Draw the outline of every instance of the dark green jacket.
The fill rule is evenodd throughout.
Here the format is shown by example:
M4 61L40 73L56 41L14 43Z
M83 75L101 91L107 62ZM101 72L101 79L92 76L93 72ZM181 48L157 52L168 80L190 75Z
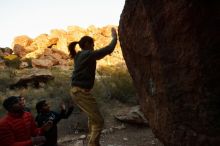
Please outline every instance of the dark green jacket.
M96 60L102 59L102 58L111 53L112 53L116 45L117 41L118 40L114 38L109 45L101 49L97 50L83 50L78 52L74 58L74 69L72 75L72 81L71 85L86 89L90 89L93 87L95 78L96 66Z

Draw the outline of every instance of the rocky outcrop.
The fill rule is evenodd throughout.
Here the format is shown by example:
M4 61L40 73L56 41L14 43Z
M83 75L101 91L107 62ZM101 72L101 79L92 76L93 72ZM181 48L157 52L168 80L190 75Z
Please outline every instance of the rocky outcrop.
M104 27L100 28L94 26L90 26L86 29L76 26L69 26L66 30L56 29L52 29L49 34L42 34L33 39L32 39L27 36L17 36L14 40L12 48L15 54L22 58L22 60L29 59L33 59L32 64L33 67L50 68L52 66L65 66L70 64L70 57L69 59L68 44L74 41L79 41L84 35L88 35L94 38L95 42L95 49L99 49L109 44L111 40L111 27L118 27L109 25ZM119 42L118 42L114 52L112 54L99 61L98 66L111 65L124 64L124 59L123 59ZM79 50L79 48L77 45L76 49Z
M21 35L23 36L18 36L14 38L14 40L12 44L13 52L20 57L23 57L30 52L29 49L29 47L33 41L31 38L25 35Z
M5 56L10 55L13 53L13 50L7 47L5 48L0 48L0 58L4 58Z
M139 105L131 107L126 107L119 110L114 116L117 120L127 123L135 124L139 125L143 125L148 126L148 122L141 110Z
M41 84L44 84L48 82L49 81L54 79L54 77L50 71L49 70L39 69L33 69L26 72L26 70L24 70L22 76L18 75L22 73L16 73L18 74L14 77L13 82L10 86L11 89L17 88L21 88L25 87L25 88L29 86L33 86L37 88L40 87Z
M133 79L140 98L140 103L143 110L155 135L167 146L217 146L220 142L220 88L219 84L220 80L220 70L219 66L220 60L220 52L219 15L219 1L189 0L187 1L183 0L175 1L169 0L165 1L157 0L126 0L125 6L121 15L119 27L119 36L123 54L130 73Z

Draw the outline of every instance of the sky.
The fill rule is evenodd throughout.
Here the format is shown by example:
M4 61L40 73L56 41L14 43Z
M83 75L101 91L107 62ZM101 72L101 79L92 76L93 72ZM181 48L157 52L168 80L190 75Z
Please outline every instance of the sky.
M14 37L22 35L26 35L32 38L34 38L43 33L49 33L53 29L62 29L66 30L68 26L72 26L74 25L86 28L91 25L98 27L102 27L108 25L119 25L119 19L125 3L125 0L0 0L0 20L1 18L0 27L0 47L11 47Z

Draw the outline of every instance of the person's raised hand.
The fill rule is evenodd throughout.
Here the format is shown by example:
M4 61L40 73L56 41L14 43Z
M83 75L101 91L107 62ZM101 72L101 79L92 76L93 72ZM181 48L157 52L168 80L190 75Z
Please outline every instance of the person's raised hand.
M117 32L115 28L113 26L111 30L112 37L117 39Z
M64 102L62 101L60 104L60 109L62 110L66 110L66 106Z

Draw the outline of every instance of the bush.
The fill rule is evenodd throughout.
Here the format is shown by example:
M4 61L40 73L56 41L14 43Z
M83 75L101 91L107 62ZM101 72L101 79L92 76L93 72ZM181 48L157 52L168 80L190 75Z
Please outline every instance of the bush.
M69 93L71 81L72 70L62 70L58 68L52 68L51 71L55 78L47 83L40 85L40 88L36 89L32 87L29 87L22 89L9 90L8 88L10 83L13 79L14 74L17 70L10 68L6 68L8 69L0 70L1 75L0 78L0 90L1 96L6 97L10 95L20 95L23 89L25 90L25 94L27 105L35 115L35 106L38 101L43 99L47 100L50 104L52 109L58 109L61 100L67 102L71 98ZM129 103L136 104L137 102L135 98L136 93L132 83L132 80L126 68L109 67L107 67L103 67L98 69L97 71L95 85L93 91L95 97L97 98L98 102L105 102L110 100L115 99L124 103Z
M95 93L94 94L99 97L102 96L102 98L107 99L105 100L112 99L116 99L122 102L127 103L137 103L137 101L135 97L136 95L135 89L133 85L132 80L129 73L128 73L127 69L120 66L118 67L113 67L109 66L111 67L104 67L100 68L97 72L97 76L95 85L94 90Z
M4 57L5 63L5 65L11 68L15 68L18 69L21 63L21 61L19 57L15 55L9 55Z
M0 91L5 92L7 88L8 88L10 84L13 80L13 78L15 75L16 70L15 70L11 68L7 68L3 70L0 69Z

